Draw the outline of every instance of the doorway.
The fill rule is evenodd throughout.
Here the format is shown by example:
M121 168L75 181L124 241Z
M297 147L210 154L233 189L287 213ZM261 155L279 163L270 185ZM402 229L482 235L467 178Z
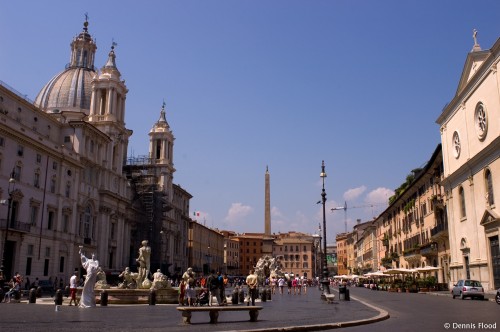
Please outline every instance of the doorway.
M490 242L491 264L493 276L493 281L494 289L500 288L500 254L499 239L498 235L493 237L489 238Z

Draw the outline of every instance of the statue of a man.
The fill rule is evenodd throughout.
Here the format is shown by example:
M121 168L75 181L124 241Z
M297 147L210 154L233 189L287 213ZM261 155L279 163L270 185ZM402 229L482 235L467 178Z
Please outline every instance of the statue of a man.
M150 271L150 263L151 249L148 245L148 241L144 240L143 242L142 240L142 246L139 250L139 256L136 260L139 264L138 273L139 271L139 279L142 281L148 278Z
M118 285L119 288L127 289L131 289L136 288L136 287L134 279L134 274L130 272L130 268L128 267L126 267L124 271L119 275L119 278L123 278L123 282Z
M94 287L96 282L99 266L99 262L95 259L95 255L93 253L91 259L88 258L82 253L81 246L79 252L83 268L86 270L86 276L81 298L78 306L82 308L95 307L96 305L94 291Z

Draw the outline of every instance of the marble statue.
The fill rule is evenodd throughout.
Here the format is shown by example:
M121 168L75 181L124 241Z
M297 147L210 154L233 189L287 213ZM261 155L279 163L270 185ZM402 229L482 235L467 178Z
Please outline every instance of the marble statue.
M90 259L85 256L82 251L82 247L81 246L79 252L83 268L86 270L86 275L84 285L82 292L81 299L79 303L79 307L84 308L95 307L96 305L94 292L94 288L96 283L97 275L99 267L99 262L95 258L94 253Z
M267 278L278 278L285 275L282 271L278 259L268 255L263 256L265 257L260 258L255 267L255 271L254 273L258 276L259 284L263 284Z
M153 275L153 281L151 289L163 289L167 288L171 286L169 280L168 282L168 278L162 273L160 269L158 269Z
M125 289L134 289L137 287L136 282L135 280L138 275L138 273L134 273L130 272L130 268L126 267L124 271L119 275L119 278L123 278L123 282L118 284L118 288Z
M136 279L137 288L148 289L151 287L151 282L148 278L150 273L150 265L151 247L148 246L148 240L142 241L142 246L139 250L139 256L136 260L139 265L138 268L138 276Z
M104 271L99 266L97 274L96 281L95 289L110 289L110 286L107 282L106 275Z

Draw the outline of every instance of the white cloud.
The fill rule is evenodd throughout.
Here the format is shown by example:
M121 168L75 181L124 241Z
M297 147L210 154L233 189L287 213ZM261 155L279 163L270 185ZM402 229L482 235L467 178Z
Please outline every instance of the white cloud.
M228 223L233 224L237 223L241 221L253 211L253 207L246 205L241 204L243 203L232 203L232 204L228 211L227 215L225 219Z
M275 218L284 218L284 217L283 213L279 210L280 209L279 208L275 207L275 206L271 208L271 216Z
M390 196L394 195L394 191L390 189L381 187L380 187L373 190L366 195L366 197L365 201L369 203L377 204L381 204L388 203L388 200Z
M367 190L366 185L365 187L364 185L359 187L350 189L345 192L343 196L346 201L351 201L356 199L357 198Z

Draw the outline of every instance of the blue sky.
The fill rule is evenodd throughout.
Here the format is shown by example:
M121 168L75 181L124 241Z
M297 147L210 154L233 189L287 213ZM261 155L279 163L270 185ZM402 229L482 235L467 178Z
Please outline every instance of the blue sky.
M432 1L292 1L167 1L1 1L0 22L0 79L33 100L44 85L69 62L71 39L81 31L85 13L89 14L89 31L97 42L96 67L103 67L113 39L116 43L116 63L128 88L125 125L134 131L129 148L129 157L148 154L148 132L158 117L164 99L166 103L167 119L176 138L174 149L174 181L192 194L191 213L199 211L198 221L208 226L244 232L264 232L264 173L268 165L271 177L272 232L286 232L292 230L315 233L322 222L320 174L322 159L326 163L327 222L328 242L334 242L335 234L352 228L357 218L367 222L387 208L387 199L413 169L424 165L440 142L439 128L435 121L445 105L454 95L466 56L473 46L472 29L478 29L478 42L484 50L490 48L500 35L500 1L489 0L471 1L452 0ZM331 212L329 208L343 205L347 200L348 210Z

